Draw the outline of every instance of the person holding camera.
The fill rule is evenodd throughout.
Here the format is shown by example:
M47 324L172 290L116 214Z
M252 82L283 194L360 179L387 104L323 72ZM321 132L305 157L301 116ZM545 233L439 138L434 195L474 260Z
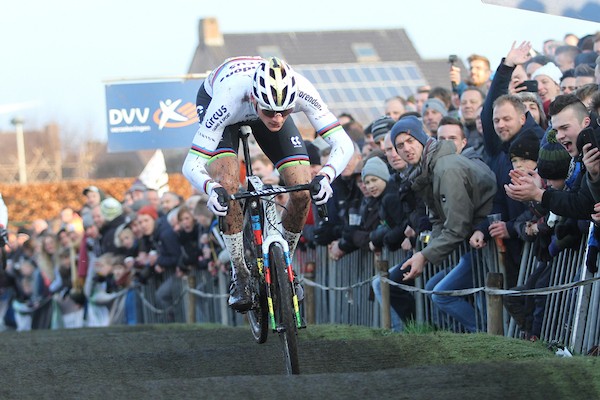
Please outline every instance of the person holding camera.
M454 92L461 96L468 86L474 86L481 90L485 94L487 94L491 75L490 63L489 59L481 55L473 54L468 58L469 68L469 78L465 81L462 80L461 73L461 69L455 65L457 59L455 55L449 56L450 70L449 76Z
M477 228L471 239L471 247L480 248L493 236L504 241L506 248L505 263L509 285L515 286L517 281L523 243L519 238L514 226L515 219L525 211L526 205L517 200L510 199L504 191L504 185L510 182L509 172L513 169L508 150L511 144L519 137L524 134L534 134L540 141L545 132L535 121L518 95L508 94L513 74L518 65L524 65L530 58L531 43L523 42L518 46L513 42L510 50L502 60L496 71L481 113L481 121L483 129L484 151L488 165L492 171L496 174L497 190L492 214L502 213L502 220L494 225L495 229L491 233L488 221L483 221Z
M585 105L574 95L559 95L550 105L551 123L556 132L556 139L567 151L571 157L571 165L567 179L567 190L554 190L550 188L542 189L540 176L534 171L514 171L510 174L511 182L505 185L506 194L512 199L519 201L537 201L545 208L558 215L579 220L590 220L595 211L594 206L595 201L590 188L596 180L598 168L597 163L597 152L592 150L594 146L590 144L597 136L593 128L589 127L591 120ZM590 169L588 174L586 167Z

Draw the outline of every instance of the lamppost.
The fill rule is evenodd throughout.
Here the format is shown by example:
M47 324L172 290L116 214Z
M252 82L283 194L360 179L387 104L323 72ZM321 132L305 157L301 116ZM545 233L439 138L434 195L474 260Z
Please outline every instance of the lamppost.
M22 117L15 117L11 120L11 124L15 126L16 133L17 149L18 166L19 176L19 184L26 184L27 182L26 162L25 157L24 138L23 125L24 121Z

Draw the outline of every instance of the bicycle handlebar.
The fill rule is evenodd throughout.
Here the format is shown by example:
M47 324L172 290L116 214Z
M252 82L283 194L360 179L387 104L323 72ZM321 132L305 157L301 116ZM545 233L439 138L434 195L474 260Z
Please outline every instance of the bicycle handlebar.
M284 193L306 190L310 191L311 197L317 194L320 190L320 184L316 181L307 184L279 187L267 187L260 190L248 191L241 191L228 196L226 193L218 193L218 200L221 205L225 207L230 200L236 200L274 195ZM239 130L239 136L243 143L244 153L244 158L247 163L247 168L246 175L251 177L252 173L249 151L247 140L252 131L251 127L247 125L242 125ZM319 216L323 221L328 221L328 215L326 205L317 206ZM219 228L222 232L226 231L225 217L219 217Z
M307 190L314 194L318 193L320 189L318 182L312 182L312 183L289 186L277 187L266 187L260 190L246 191L241 191L227 196L228 198L219 196L219 203L222 205L226 205L229 200L239 200L257 197L261 197L293 192ZM321 219L328 222L328 214L326 205L324 204L317 207L318 214ZM224 217L219 217L219 227L223 233L226 229L225 224Z
M248 191L243 191L233 194L229 196L231 200L236 200L249 198L254 197L259 197L273 195L298 191L305 190L310 190L312 193L313 187L311 184L301 184L299 185L290 186L284 187L267 187L260 190Z

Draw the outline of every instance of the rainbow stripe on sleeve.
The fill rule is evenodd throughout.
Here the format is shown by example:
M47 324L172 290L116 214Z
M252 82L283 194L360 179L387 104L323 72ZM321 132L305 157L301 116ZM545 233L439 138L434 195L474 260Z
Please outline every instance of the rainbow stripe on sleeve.
M204 159L211 163L215 159L232 156L237 157L237 156L233 148L219 148L213 151L208 150L200 146L196 145L192 145L188 153L195 155Z
M324 139L325 139L334 133L344 129L343 128L339 123L340 122L336 121L326 126L316 132Z
M310 164L308 156L304 155L294 155L285 158L276 163L275 166L278 171L281 171L288 167L298 165L305 165L309 166Z

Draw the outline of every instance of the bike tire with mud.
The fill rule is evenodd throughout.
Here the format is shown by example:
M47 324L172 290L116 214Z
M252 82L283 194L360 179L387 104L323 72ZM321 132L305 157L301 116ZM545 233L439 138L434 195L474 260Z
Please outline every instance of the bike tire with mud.
M286 374L300 374L298 354L298 330L292 302L292 298L291 283L286 272L286 265L283 250L279 244L274 243L269 250L270 269L274 275L273 284L274 288L273 293L273 299L277 325L277 330L280 340L284 358Z
M246 264L250 270L251 274L251 286L254 294L253 307L247 314L249 324L254 338L257 343L261 344L266 342L268 337L269 327L268 309L266 289L264 279L259 272L258 267L257 260L262 257L256 244L252 230L251 217L251 211L246 203L244 214L243 242L244 246L244 253Z

